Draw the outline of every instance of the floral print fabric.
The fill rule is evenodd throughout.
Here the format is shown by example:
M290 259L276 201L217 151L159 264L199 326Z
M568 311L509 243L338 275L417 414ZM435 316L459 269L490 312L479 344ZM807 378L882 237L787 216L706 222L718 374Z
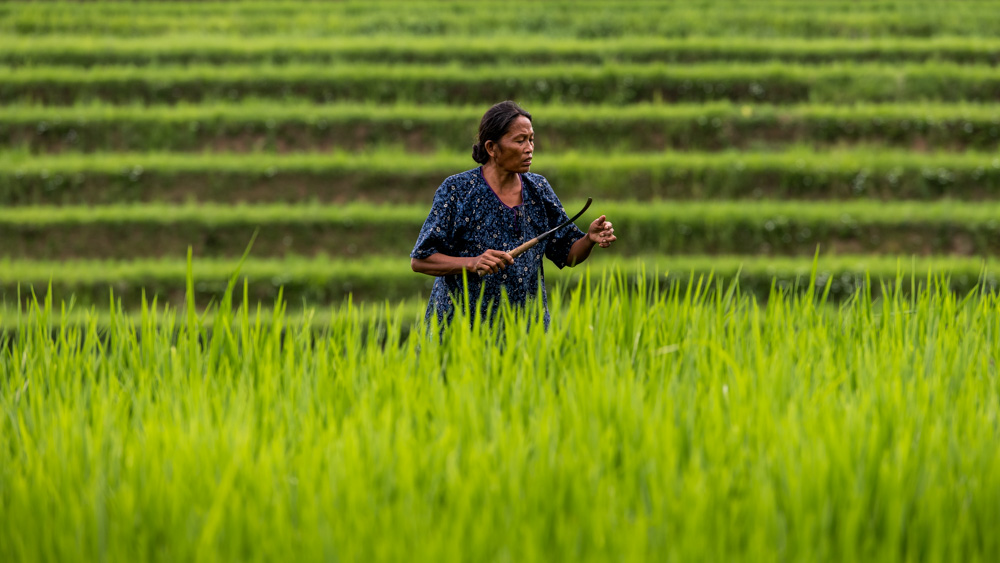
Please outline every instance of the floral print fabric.
M475 257L490 249L508 251L567 220L568 216L548 182L543 176L531 173L521 174L522 190L522 204L512 208L503 203L487 183L480 167L447 178L436 191L431 210L421 230L411 256L420 260L436 253L459 257ZM545 314L545 326L549 324L542 257L546 257L560 268L565 267L571 245L586 234L574 225L570 224L516 258L514 264L495 274L480 277L474 273L467 275L469 294L474 300L483 292L480 308L484 318L489 318L491 308L498 303L503 292L512 304L522 306L541 292ZM443 322L453 317L453 299L460 303L464 293L462 274L437 277L432 289L425 317L429 320L434 312Z

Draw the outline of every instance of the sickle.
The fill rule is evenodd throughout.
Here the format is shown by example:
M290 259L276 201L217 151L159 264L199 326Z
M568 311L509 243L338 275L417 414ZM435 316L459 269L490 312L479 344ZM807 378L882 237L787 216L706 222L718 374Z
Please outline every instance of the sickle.
M583 208L575 215L556 227L545 232L525 242L509 252L512 258L515 258L534 246L557 231L568 225L580 217L590 206L592 202L592 198L588 197L587 201ZM476 271L481 276L485 274L482 272Z

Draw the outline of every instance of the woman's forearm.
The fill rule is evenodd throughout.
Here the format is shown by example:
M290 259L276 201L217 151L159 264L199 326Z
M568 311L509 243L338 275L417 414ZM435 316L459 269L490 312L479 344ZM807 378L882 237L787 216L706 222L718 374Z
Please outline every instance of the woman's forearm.
M460 274L464 271L471 272L475 272L471 268L475 261L475 257L456 257L450 256L440 253L435 253L424 259L411 258L411 267L413 271L433 276L440 276L456 274Z
M465 272L471 273L478 272L480 276L495 273L514 263L514 258L506 252L493 249L489 249L480 255L472 257L454 257L438 253L433 254L425 259L411 258L411 267L415 272L427 274L433 276L456 275Z
M590 254L595 245L595 243L590 240L590 236L585 236L577 240L572 246L567 258L567 264L572 267L586 260Z

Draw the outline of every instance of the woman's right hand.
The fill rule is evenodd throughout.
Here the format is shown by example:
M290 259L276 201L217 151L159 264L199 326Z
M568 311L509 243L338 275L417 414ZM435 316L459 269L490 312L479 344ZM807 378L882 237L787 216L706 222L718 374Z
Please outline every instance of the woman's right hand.
M490 249L473 259L470 269L480 275L483 275L496 273L508 266L513 264L514 260L512 256L508 253L503 251Z

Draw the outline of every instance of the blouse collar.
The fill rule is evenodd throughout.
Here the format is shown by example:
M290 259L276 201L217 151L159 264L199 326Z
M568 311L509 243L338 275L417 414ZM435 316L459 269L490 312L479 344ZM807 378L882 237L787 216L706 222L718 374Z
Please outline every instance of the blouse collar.
M480 166L477 170L479 177L489 192L506 208L512 210L524 205L527 199L526 189L527 184L525 176L522 172L517 174L521 185L522 203L512 207L507 205L492 188L489 183L485 178L483 171L483 166Z

